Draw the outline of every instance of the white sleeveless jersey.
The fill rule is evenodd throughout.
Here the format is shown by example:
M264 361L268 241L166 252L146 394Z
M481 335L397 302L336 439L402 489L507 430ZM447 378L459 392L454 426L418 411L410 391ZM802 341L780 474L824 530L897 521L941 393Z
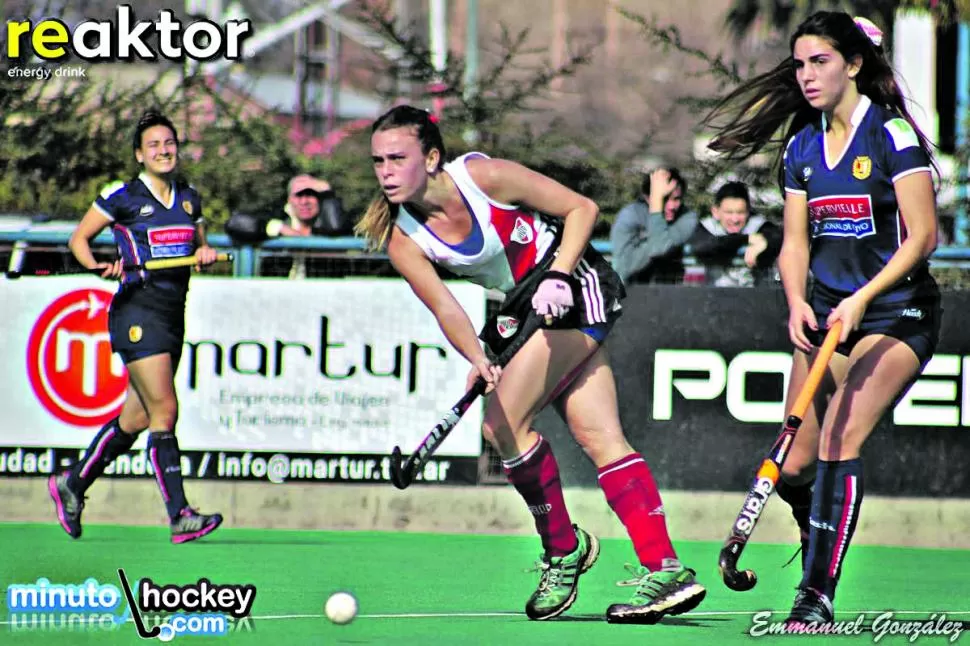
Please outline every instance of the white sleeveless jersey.
M533 211L492 200L476 184L466 169L465 160L474 157L488 158L483 153L472 152L458 158L443 167L455 183L473 219L472 233L462 243L451 245L442 241L426 226L401 205L396 221L397 226L417 244L432 262L485 288L508 292L550 253L556 253L562 224L561 219L543 215Z

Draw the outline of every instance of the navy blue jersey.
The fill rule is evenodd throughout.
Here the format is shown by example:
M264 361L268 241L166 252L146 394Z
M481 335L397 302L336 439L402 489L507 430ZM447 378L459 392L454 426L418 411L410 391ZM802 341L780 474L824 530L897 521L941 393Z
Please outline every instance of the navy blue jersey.
M196 227L202 221L200 196L192 187L177 183L172 188L170 203L165 204L152 192L148 178L142 175L131 183L116 182L105 187L95 201L93 205L112 221L112 230L123 265L139 265L153 259L192 255L195 251ZM153 285L181 290L186 290L191 271L188 267L153 271L151 281ZM121 288L147 280L147 271L125 271L121 281Z
M833 292L845 295L853 293L870 281L888 262L906 237L906 229L900 213L893 182L911 173L931 172L929 157L920 146L915 130L907 121L888 109L874 105L868 97L863 96L852 116L848 146L840 159L827 159L824 142L825 120L805 126L789 142L784 156L786 192L806 194L810 232L810 269L818 285ZM918 299L935 288L925 261L907 277L878 297L873 304L888 304Z

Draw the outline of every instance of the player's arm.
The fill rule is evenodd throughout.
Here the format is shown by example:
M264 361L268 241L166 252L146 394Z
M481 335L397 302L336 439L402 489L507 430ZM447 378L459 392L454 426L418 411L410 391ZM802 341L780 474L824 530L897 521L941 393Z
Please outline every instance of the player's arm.
M778 264L784 290L790 307L796 303L805 302L809 265L808 211L806 194L788 191L785 196L783 216L783 237Z
M98 262L92 252L90 242L95 238L112 222L100 207L92 205L81 219L69 239L68 246L74 256L81 265L87 269L102 269L102 276L106 278L121 276L121 261L109 262Z
M416 244L398 228L393 227L388 246L388 253L391 263L409 284L414 292L433 314L437 320L441 329L452 346L471 363L476 366L487 358L475 332L473 324L457 300L438 275L430 261Z
M201 216L201 197L195 202L198 209L199 216L195 224L195 256L197 261L196 270L201 270L202 266L212 265L217 259L217 251L207 244L205 219Z
M806 302L806 294L810 253L808 229L808 218L807 195L801 192L786 191L783 218L784 235L778 261L778 267L789 308L788 330L790 339L795 347L805 352L811 351L812 346L804 331L805 324L814 330L818 330L818 324L811 306Z
M868 303L880 294L908 276L917 266L928 258L936 248L938 240L938 229L935 199L931 171L909 173L893 182L900 213L906 226L907 237L880 272L858 291Z
M526 205L545 214L565 218L565 223L559 254L549 269L567 274L572 273L588 245L599 211L597 205L591 200L575 192L552 179L514 162L498 159L473 158L467 162L467 168L475 183L490 197L505 204Z

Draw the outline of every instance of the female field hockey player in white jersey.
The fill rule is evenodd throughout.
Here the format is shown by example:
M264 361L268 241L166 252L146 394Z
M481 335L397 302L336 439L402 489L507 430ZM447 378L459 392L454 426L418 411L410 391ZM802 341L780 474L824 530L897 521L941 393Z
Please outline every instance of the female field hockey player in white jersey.
M610 605L606 619L620 623L656 623L663 615L683 613L695 607L706 594L691 571L680 563L668 536L660 496L646 461L627 443L620 424L614 378L602 344L619 314L623 288L610 266L588 243L599 210L592 201L521 165L472 152L446 164L442 135L429 112L401 105L381 116L372 126L372 157L381 192L356 227L377 249L386 246L391 262L432 312L450 343L472 364L468 385L481 376L490 386L482 433L501 455L507 476L532 513L543 547L540 584L525 606L531 620L546 620L564 613L576 599L579 576L593 565L599 555L598 539L573 524L564 503L558 467L550 446L531 426L539 410L552 403L598 470L600 484L612 509L626 526L641 564L635 571L635 592L629 602ZM435 265L475 283L507 294L501 311L487 323L480 337L496 355L513 341L522 321L532 313L545 317L545 324L503 368L490 362L470 320L440 278Z
M839 346L784 465L777 492L790 504L803 535L803 575L788 622L832 622L834 593L859 515L863 493L862 445L885 413L909 387L937 346L941 318L940 295L927 264L937 242L937 220L929 145L914 124L881 46L882 34L870 21L836 12L818 12L801 24L790 39L791 56L773 70L737 88L709 117L709 123L731 114L729 122L721 126L710 147L740 161L760 149L788 122L780 172L785 193L783 245L779 265L790 310L789 335L796 348L788 395L788 406L802 387L825 328L844 322ZM806 295L809 272L815 281Z

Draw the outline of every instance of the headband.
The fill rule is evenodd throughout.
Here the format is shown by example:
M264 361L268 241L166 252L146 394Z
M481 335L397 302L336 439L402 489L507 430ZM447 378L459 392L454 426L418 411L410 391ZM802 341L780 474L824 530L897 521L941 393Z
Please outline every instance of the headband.
M854 20L855 25L863 32L873 45L878 47L882 45L883 39L883 32L872 22L866 18L862 17L855 17Z

